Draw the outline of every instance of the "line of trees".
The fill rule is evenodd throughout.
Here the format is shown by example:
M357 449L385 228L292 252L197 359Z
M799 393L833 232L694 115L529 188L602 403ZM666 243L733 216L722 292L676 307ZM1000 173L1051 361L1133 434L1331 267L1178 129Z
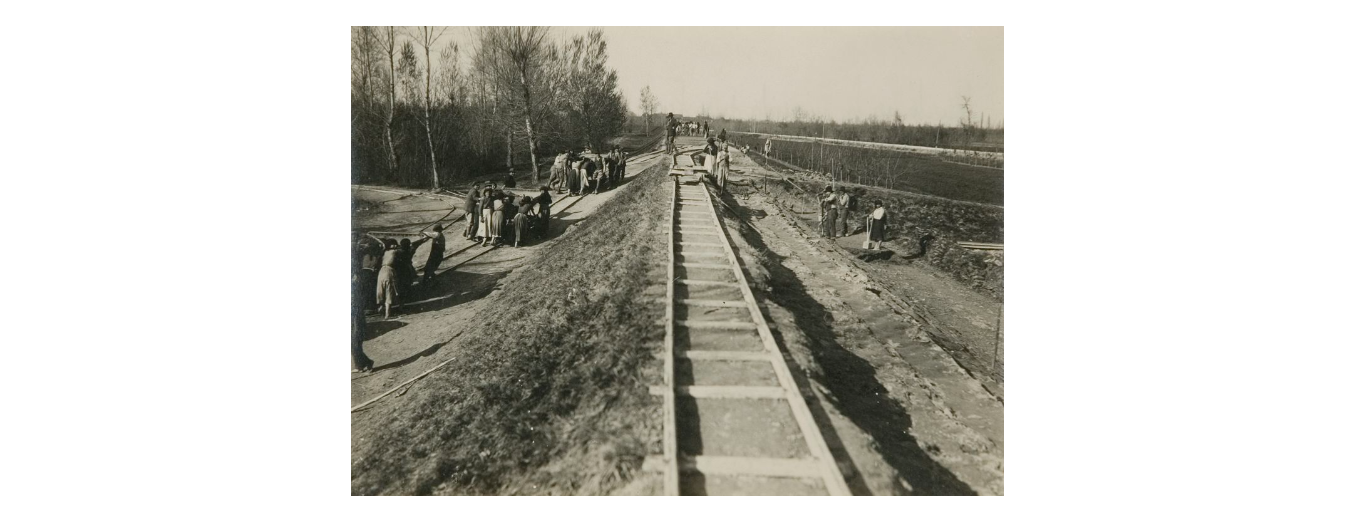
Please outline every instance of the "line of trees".
M416 27L353 27L351 88L352 182L440 188L453 180L486 172L525 166L539 182L542 163L560 149L590 146L599 151L624 128L631 116L617 84L617 73L607 66L607 43L601 29L560 41L545 27L483 27L472 30L470 47L464 50L448 36L447 27Z
M712 128L725 128L731 131L752 132L827 138L884 143L972 150L1002 151L1004 147L1004 129L1000 121L994 125L985 115L972 113L970 97L963 96L959 107L964 113L956 126L920 123L908 124L899 112L895 112L892 119L871 118L841 122L811 114L798 106L792 111L792 121L753 120L714 118L710 123Z

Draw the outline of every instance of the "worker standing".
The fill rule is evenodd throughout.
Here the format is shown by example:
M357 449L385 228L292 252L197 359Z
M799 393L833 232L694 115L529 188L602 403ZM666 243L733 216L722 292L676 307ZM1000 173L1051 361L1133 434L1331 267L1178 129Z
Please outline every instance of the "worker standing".
M821 223L823 236L831 238L835 236L836 232L837 206L837 198L832 187L827 187L821 197L822 217Z
M377 277L376 300L379 307L384 310L384 318L389 319L392 308L398 294L398 277L396 271L398 263L399 247L398 243L388 238L385 242L385 249L382 257L380 270Z
M442 232L443 229L441 224L435 224L430 235L431 239L431 243L429 255L425 263L423 276L420 286L425 287L430 284L442 260L445 253L445 238Z
M665 124L665 153L670 154L675 154L675 139L677 131L678 123L673 114L674 113L669 112Z
M851 223L851 218L853 214L853 209L854 198L844 186L838 186L840 191L837 196L838 220L841 230L840 236L845 237L851 234L854 228Z
M379 239L369 234L365 234L357 240L357 255L359 256L357 276L361 302L363 310L373 306L377 285L377 272L380 267L384 245Z
M866 241L867 249L882 249L882 243L885 239L887 226L886 211L882 201L877 200L874 205L875 207L873 211L867 218L867 229L868 235Z
M366 301L362 298L366 291L362 286L363 284L358 273L352 275L351 286L351 300L350 304L351 326L351 354L354 366L352 373L367 372L372 370L374 363L365 353L363 349L363 343L365 335L365 309Z
M478 205L480 194L480 185L478 182L473 184L465 197L463 211L467 219L467 226L463 236L469 240L474 240L480 222L479 213L476 209Z
M541 193L537 196L535 200L537 207L537 212L540 218L540 235L541 239L545 239L548 235L551 210L552 198L546 186L541 186Z
M716 177L718 187L721 194L724 192L726 184L729 169L730 157L727 142L719 150L715 163Z

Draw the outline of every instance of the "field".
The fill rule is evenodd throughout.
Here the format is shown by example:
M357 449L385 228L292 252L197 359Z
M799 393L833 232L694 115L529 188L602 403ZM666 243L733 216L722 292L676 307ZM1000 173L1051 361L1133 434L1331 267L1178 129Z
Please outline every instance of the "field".
M878 150L832 144L774 140L771 158L792 167L820 173L839 181L935 196L944 198L999 206L1003 204L1004 174L1001 168L960 163L957 156L928 155L889 150ZM760 135L748 133L733 133L731 139L737 142L750 145L749 155L760 156L761 145L766 139Z

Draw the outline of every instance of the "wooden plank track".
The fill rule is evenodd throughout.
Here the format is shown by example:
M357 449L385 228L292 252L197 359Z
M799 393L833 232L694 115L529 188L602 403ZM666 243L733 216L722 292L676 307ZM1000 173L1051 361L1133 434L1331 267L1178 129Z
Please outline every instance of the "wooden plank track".
M748 282L705 182L688 183L682 174L696 169L674 165L669 172L674 180L669 205L668 252L663 384L650 387L650 393L663 398L664 416L663 454L648 457L643 468L663 473L663 493L674 496L703 490L709 494L746 493L736 479L715 487L708 481L696 490L684 490L681 475L761 476L818 483L829 495L851 495L845 481L811 413L802 390L797 385ZM685 436L697 436L705 441L683 446ZM731 414L740 419L733 423L723 420ZM727 288L737 289L741 298L732 296ZM802 484L785 489L802 492ZM716 415L701 422L701 414ZM798 436L784 429L798 430ZM730 314L740 308L748 311Z

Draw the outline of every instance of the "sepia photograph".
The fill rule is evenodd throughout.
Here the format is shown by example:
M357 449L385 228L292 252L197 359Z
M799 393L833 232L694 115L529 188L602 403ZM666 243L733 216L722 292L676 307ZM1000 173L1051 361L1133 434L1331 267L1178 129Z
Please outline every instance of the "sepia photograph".
M1004 35L1002 27L538 27L352 26L350 43L351 495L1004 495Z

